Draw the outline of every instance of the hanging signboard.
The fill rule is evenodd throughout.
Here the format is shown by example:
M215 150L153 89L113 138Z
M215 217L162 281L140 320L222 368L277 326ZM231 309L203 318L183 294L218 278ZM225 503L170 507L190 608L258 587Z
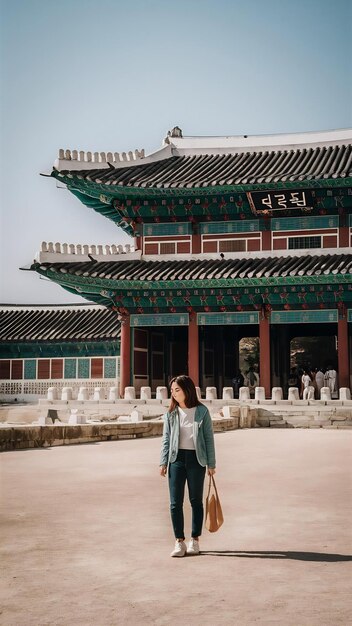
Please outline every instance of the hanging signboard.
M312 192L309 190L275 190L273 191L269 191L247 192L247 196L253 213L256 215L278 213L282 211L293 210L299 210L308 211L313 209L313 201Z

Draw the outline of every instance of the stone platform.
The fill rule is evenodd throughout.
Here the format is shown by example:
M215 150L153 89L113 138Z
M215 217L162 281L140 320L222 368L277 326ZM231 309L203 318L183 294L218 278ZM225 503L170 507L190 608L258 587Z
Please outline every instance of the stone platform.
M225 521L219 532L212 534L204 530L201 540L201 556L178 559L169 558L173 543L169 512L167 480L160 477L158 468L160 439L139 439L6 452L1 455L2 495L0 622L6 626L159 626L346 626L351 623L352 508L351 431L255 428L216 434L217 471L216 480L223 507ZM185 502L186 537L190 530L190 511L187 496ZM192 602L185 601L188 590L192 588Z
M161 417L167 410L169 401L135 401L97 402L92 405L92 401L83 402L71 401L67 402L42 400L39 405L4 408L0 409L0 451L18 449L87 443L97 441L111 441L121 439L162 436L162 422ZM352 410L351 401L343 402L339 400L325 401L299 401L295 402L266 400L260 403L251 400L246 403L238 401L211 400L202 402L207 405L212 416L215 431L242 428L309 428L352 429ZM134 410L138 412L141 421L134 423L130 417ZM55 415L54 424L50 418L42 417L44 424L40 424L38 418L49 415ZM78 413L73 424L69 423L71 412Z

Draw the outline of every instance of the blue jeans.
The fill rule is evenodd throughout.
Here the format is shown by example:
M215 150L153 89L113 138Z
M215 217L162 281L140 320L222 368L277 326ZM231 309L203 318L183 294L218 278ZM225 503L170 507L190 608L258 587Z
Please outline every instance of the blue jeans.
M183 507L185 484L187 482L190 503L192 508L192 537L197 537L201 535L204 514L203 503L203 490L206 468L201 466L198 462L195 450L188 450L180 449L175 462L169 464L169 474L170 508L171 516L175 537L177 539L184 539L184 524Z

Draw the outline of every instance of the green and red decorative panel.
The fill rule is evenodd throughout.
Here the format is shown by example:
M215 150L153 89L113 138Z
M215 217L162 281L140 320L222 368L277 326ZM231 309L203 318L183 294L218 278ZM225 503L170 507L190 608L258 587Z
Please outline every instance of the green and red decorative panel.
M261 223L259 230L269 230L270 217L298 215L327 215L350 213L352 209L352 198L351 179L327 179L304 181L250 185L218 186L195 188L171 188L163 189L126 187L88 181L73 173L66 175L54 170L51 175L64 183L70 191L86 205L114 222L129 234L135 236L142 235L143 224L189 222L194 225L204 222L221 222L259 218Z
M245 279L218 279L179 281L118 281L111 279L85 277L57 272L52 269L46 270L43 266L36 268L39 273L46 276L66 289L87 299L114 309L122 314L173 313L214 312L259 311L263 305L279 310L302 309L335 307L352 302L352 283L350 274L289 277L268 277Z

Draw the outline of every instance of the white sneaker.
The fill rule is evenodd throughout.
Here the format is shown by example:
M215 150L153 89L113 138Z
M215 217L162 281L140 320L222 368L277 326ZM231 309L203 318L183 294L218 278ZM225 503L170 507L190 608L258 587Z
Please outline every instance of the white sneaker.
M186 553L187 547L184 541L176 541L174 550L171 552L170 556L173 557L184 557Z
M196 539L192 538L191 538L188 545L187 550L187 555L199 555L200 552L199 543Z

